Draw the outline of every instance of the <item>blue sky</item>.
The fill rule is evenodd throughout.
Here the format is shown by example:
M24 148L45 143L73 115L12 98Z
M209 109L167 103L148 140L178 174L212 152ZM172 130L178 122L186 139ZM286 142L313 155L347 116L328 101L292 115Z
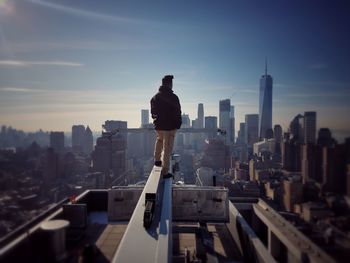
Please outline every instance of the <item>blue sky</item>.
M348 29L350 22L350 5L343 1L154 1L30 0L0 0L0 123L29 131L40 129L70 131L72 124L86 124L96 131L101 130L101 124L108 119L127 120L129 127L139 127L141 109L149 107L149 100L159 87L162 76L169 73L174 75L174 92L180 96L183 112L190 114L191 119L196 118L197 103L204 103L205 115L218 115L219 99L230 98L235 107L237 128L244 119L244 114L258 113L258 98L259 78L264 72L265 57L268 59L268 71L274 79L273 96L273 123L286 128L294 116L305 111L317 111L317 127L329 127L339 139L350 134L349 107L350 93L350 40Z

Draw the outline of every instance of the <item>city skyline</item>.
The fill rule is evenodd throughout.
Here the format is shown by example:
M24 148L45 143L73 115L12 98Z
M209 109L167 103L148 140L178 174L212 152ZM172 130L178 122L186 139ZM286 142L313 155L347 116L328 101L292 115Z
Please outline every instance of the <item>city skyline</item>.
M189 114L191 119L196 119L198 102L204 104L205 116L219 116L218 101L229 98L235 107L236 128L246 115L259 113L259 77L263 73L265 56L269 62L269 72L274 78L273 111L273 125L280 124L285 131L292 118L301 112L317 111L317 128L329 127L336 138L344 138L350 134L350 124L345 121L350 108L348 104L349 98L350 69L348 64L350 40L347 31L349 4L340 2L328 3L298 1L291 3L250 3L225 1L219 4L202 1L200 8L195 1L172 3L118 3L108 0L101 5L91 1L43 1L39 0L13 1L7 0L0 3L0 124L9 125L27 131L34 131L40 129L69 131L74 124L81 123L90 127L94 131L100 131L104 120L128 120L128 127L140 127L140 109L149 109L150 96L158 89L162 76L168 73L174 74L174 92L180 96L183 113Z

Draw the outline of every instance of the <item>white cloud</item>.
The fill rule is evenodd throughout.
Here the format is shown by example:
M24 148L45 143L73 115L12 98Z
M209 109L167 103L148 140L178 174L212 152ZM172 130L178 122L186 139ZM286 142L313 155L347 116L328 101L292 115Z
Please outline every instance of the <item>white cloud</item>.
M137 24L137 25L149 23L148 21L126 17L119 16L115 15L109 15L95 12L76 8L58 4L47 2L49 1L35 0L28 0L29 2L48 8L68 14L86 18L99 20L113 22L128 24Z
M125 105L129 107L135 107L135 104L141 104L145 101L141 91L135 93L141 96L136 96L135 94L131 94L129 90L92 89L76 90L40 89L33 88L11 87L0 87L0 92L3 91L13 92L14 94L18 93L18 96L13 96L7 99L5 95L0 97L1 109L11 109L20 107L17 102L21 101L21 106L31 108L37 107L46 109L54 107L76 107L78 108L83 106L93 108L98 105L105 107L109 105ZM27 94L29 96L23 96Z
M74 50L109 51L115 51L138 50L144 50L160 48L161 46L160 42L155 41L152 39L144 39L140 42L139 39L125 35L119 35L118 40L110 39L104 39L103 41L92 39L74 39L68 40L54 39L50 41L46 42L42 41L28 41L25 43L21 42L17 43L15 42L11 42L11 50L16 53L37 52L57 50Z
M85 65L80 63L68 61L61 61L57 60L51 61L32 61L14 60L0 60L0 66L20 67L39 66L59 66L76 67L80 67Z
M350 92L349 91L345 91L343 92L320 92L306 93L302 92L298 93L291 93L286 95L287 97L304 98L320 98L339 97L345 97L350 96Z
M42 90L36 89L25 88L17 87L0 87L0 91L15 92L22 92L26 93L35 92L39 92Z

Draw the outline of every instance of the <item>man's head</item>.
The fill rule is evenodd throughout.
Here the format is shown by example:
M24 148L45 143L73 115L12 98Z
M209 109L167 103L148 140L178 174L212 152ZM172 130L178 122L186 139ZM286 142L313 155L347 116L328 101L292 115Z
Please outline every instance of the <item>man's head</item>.
M165 75L162 80L162 86L165 86L171 89L172 89L173 85L172 81L174 77L172 76L174 75Z

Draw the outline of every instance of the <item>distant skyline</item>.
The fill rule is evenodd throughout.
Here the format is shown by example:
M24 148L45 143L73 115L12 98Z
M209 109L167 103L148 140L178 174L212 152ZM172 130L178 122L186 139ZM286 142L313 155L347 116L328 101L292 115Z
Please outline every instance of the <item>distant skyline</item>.
M126 120L129 127L140 127L140 109L149 109L149 100L159 87L162 77L167 74L174 74L174 92L180 97L183 113L189 114L192 120L196 118L198 103L204 103L204 116L219 116L219 100L230 99L235 108L236 127L243 122L246 114L259 113L259 79L264 74L265 57L268 61L268 74L274 78L273 95L273 124L280 124L285 130L293 117L306 111L317 111L317 129L328 126L335 136L342 139L350 134L350 123L348 115L350 111L350 37L348 32L350 5L348 1L298 1L283 2L270 0L264 1L156 1L32 0L1 0L0 5L0 124L9 125L27 131L34 131L40 129L70 131L73 124L89 125L93 131L99 131L105 120Z

